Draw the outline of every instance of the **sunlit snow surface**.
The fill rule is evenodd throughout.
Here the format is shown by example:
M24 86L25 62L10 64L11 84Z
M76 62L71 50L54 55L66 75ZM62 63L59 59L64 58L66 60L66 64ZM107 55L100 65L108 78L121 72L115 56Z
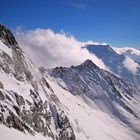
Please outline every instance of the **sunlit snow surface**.
M11 58L12 56L12 50L9 48L0 40L0 54L2 50L3 51L9 55Z
M3 140L51 140L51 139L47 137L43 137L43 136L38 134L34 136L30 135L31 134L26 134L26 135L20 132L15 129L6 127L7 126L1 125L0 126L0 139Z
M60 101L63 105L64 109L69 117L70 120L75 131L77 138L77 140L139 140L140 136L139 135L134 133L126 128L128 126L126 126L119 121L114 118L111 118L108 114L101 111L94 109L96 108L91 107L84 102L80 97L73 96L73 95L56 84L56 82L50 79L51 80L48 80L49 83L53 89L55 94L56 94ZM90 100L89 103L90 105Z

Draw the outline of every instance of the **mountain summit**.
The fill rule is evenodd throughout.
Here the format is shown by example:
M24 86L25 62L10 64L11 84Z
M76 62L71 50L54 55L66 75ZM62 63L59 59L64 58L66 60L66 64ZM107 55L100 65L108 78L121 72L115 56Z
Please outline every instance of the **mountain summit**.
M0 25L0 37L1 41L4 41L2 42L8 46L8 47L13 46L18 46L18 44L15 38L11 32L8 28L1 24Z

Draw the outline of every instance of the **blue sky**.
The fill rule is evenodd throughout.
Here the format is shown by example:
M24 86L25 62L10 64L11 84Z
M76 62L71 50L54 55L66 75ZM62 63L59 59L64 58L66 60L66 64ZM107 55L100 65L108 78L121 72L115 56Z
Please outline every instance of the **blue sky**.
M22 28L27 29L34 29L38 27L41 28L50 28L57 32L63 30L70 33L78 39L83 41L86 40L92 40L102 42L104 42L120 47L126 46L140 48L140 0L0 0L0 23L4 24L13 29L14 29L18 26L24 27Z

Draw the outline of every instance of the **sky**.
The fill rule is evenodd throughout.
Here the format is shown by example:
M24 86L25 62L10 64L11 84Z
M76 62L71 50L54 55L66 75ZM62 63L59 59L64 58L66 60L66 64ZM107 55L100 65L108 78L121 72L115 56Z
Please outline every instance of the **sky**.
M37 28L51 29L56 32L63 31L72 35L79 40L84 41L93 40L99 42L105 42L115 47L131 47L140 48L140 0L0 0L0 23L7 25L9 28L14 29L20 27L25 30L34 30Z

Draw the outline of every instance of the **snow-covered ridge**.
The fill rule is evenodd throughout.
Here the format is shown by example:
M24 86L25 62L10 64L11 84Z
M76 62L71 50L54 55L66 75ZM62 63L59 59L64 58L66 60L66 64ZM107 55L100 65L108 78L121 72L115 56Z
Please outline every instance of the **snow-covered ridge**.
M106 108L108 108L108 111L111 111L110 107L106 103L106 102L110 102L114 101L119 104L131 114L135 116L138 116L131 109L126 105L125 100L135 100L134 96L138 96L138 89L131 84L127 82L125 82L121 79L110 73L97 67L92 61L88 60L87 60L82 64L80 65L75 67L73 66L69 68L62 67L58 67L50 71L49 70L49 75L55 79L63 88L69 91L74 95L76 95L85 96L91 100L95 103L96 101L101 100ZM65 87L63 87L63 83L65 83ZM108 101L104 102L104 100Z
M133 132L136 134L137 139L138 138L137 131L139 134L140 127L135 124L136 122L139 123L140 111L138 106L140 105L139 100L140 99L139 95L139 91L136 87L131 84L127 82L125 82L121 79L110 73L101 69L95 65L92 61L88 60L86 61L80 65L75 67L73 66L69 68L62 67L58 67L52 70L48 71L45 72L47 78L49 72L49 77L50 81L48 80L50 84L53 88L55 92L60 100L64 105L67 108L71 110L70 106L74 108L75 111L75 105L68 105L67 101L65 101L65 95L71 102L69 103L76 102L74 98L78 98L81 103L76 103L78 104L84 108L89 108L84 105L84 104L88 105L91 109L92 110L98 111L101 113L105 113L103 116L106 114L113 118L114 122L120 123L124 125L125 125L126 129L130 129L133 134ZM91 119L89 123L93 122L95 123L93 127L89 127L87 125L87 131L83 128L82 128L86 135L89 136L89 139L100 139L104 137L107 137L104 139L112 139L98 131L98 127L95 122L100 120L97 119L96 121ZM79 114L79 116L77 116L77 120L81 122L90 117L89 117L85 115L83 119L81 116L83 116ZM100 136L93 137L95 136L95 134L91 134L89 128L92 129L95 129ZM110 136L112 136L112 138L118 139L115 133L114 135L109 132ZM93 116L94 120L96 117L92 113L87 111L90 115L88 116ZM135 140L136 138L132 136L132 137L127 134L128 135L128 139L133 139ZM66 96L72 96L71 99ZM69 116L73 116L75 119L74 114L73 114ZM60 96L59 98L59 94L63 94ZM77 109L77 115L79 111ZM79 124L80 127L83 124ZM103 117L100 118L101 120L105 117L101 118ZM56 90L56 85L58 86ZM73 95L68 95L68 94L72 94ZM119 139L123 139L124 138L119 138ZM62 88L60 91L60 87ZM100 131L102 131L101 128ZM61 91L60 93L58 92Z
M43 140L41 139L57 140L100 140L98 139L110 140L114 139L119 140L140 140L140 120L139 122L140 114L140 101L139 90L136 86L124 81L111 73L101 69L90 60L88 60L77 66L71 66L70 68L62 67L57 67L51 70L47 70L43 67L38 70L38 69L26 55L22 50L16 41L14 41L14 37L4 25L0 25L2 28L0 38L1 42L0 51L0 132L5 132L2 134L0 133L2 140L13 138L14 139L31 139L33 138ZM3 136L6 131L8 132L8 136ZM18 130L21 133L17 133L13 128ZM12 135L10 138L9 134Z
M0 120L1 124L14 128L26 134L36 135L39 133L43 135L49 139L57 140L61 140L70 139L75 140L75 135L72 127L67 116L66 116L61 104L59 100L48 83L45 78L43 78L40 72L22 50L18 45L14 37L11 33L9 29L2 25L0 25L0 65Z
M0 40L9 47L17 47L18 45L18 44L15 38L9 29L5 26L1 24L0 25Z

